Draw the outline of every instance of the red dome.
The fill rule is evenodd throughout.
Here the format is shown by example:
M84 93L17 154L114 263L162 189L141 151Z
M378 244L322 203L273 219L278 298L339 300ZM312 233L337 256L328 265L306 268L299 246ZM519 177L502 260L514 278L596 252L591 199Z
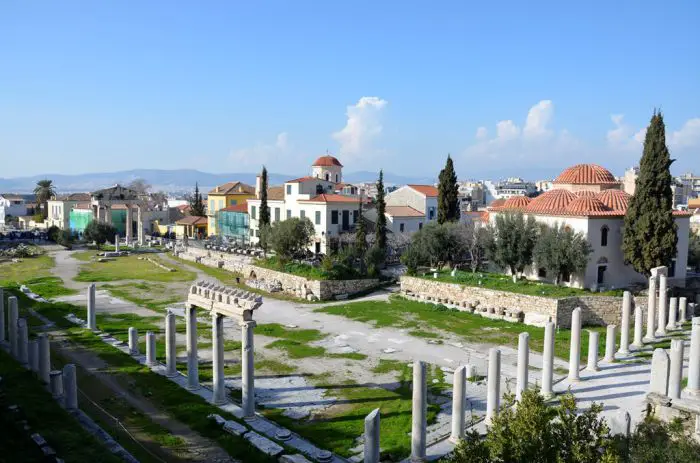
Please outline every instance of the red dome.
M583 190L575 193L577 197L595 197L597 193L593 191L587 190Z
M609 189L601 192L595 197L611 210L625 212L632 196L622 190L613 189Z
M619 183L615 178L610 171L596 164L581 164L566 168L552 183L596 185L600 185L615 184Z
M490 203L489 208L494 210L503 208L504 205L506 200L499 198L500 199L496 199Z
M590 196L581 196L570 202L566 209L566 212L572 214L584 214L605 212L610 210L598 199Z
M561 189L554 189L540 195L532 200L526 208L524 212L531 213L544 213L563 212L569 204L577 198L575 195L567 190Z
M517 195L518 196L513 196L506 200L502 207L505 209L523 209L528 206L531 201L528 197Z
M312 167L327 167L334 166L343 167L343 166L338 159L330 155L325 155L316 159L312 165Z

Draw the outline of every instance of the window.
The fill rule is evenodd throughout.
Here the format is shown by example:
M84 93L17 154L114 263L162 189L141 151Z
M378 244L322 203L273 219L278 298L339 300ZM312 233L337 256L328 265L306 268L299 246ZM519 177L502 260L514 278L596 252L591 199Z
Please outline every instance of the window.
M668 267L668 276L669 278L673 278L675 277L676 267L676 259L672 259L671 263Z
M316 194L323 194L324 192L324 190L323 185L319 184L317 184L316 187Z
M338 212L337 210L333 210L332 212L331 210L331 224L336 225L338 224Z
M606 225L601 228L601 246L605 247L608 243L608 235L609 229Z
M338 183L339 181L339 177L337 173L335 176L335 182Z
M419 222L418 225L419 230L422 230L423 223L421 222Z
M252 219L256 219L256 206L251 206L251 217Z
M321 223L321 212L319 211L315 211L315 223L316 225L320 225Z
M232 199L230 201L230 206L232 206L237 205L237 201L238 200Z
M292 186L293 185L290 184L286 185L286 193L287 195L291 195L292 193Z
M399 226L399 230L402 234L404 231L404 223L400 223Z
M325 175L325 180L328 181L329 181L330 177L330 176L327 172Z
M542 278L546 278L547 274L546 270L544 267L540 267L538 270L538 277Z
M305 212L302 208L302 210L300 210L300 218L303 219L305 218Z
M280 221L280 208L275 208L274 219L276 221Z
M286 214L286 218L289 219L292 217L292 211L291 209L287 209Z
M357 210L353 211L353 223L357 223L359 214Z
M210 211L214 211L215 207L215 202L213 199L209 201L209 207Z
M435 217L435 209L436 208L432 207L430 208L429 209L429 220L433 220Z
M224 207L224 200L222 199L220 200L219 201L219 209L223 209Z

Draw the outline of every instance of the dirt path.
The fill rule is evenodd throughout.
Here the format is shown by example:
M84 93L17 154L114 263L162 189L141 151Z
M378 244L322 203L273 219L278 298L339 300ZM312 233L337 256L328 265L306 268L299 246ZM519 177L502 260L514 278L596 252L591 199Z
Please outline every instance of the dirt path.
M55 265L50 270L53 275L61 279L66 288L72 289L80 291L85 289L86 285L85 283L76 282L74 279L78 275L80 268L82 262L76 259L72 256L75 251L65 250L66 249L49 252L49 255L55 259Z
M178 462L183 461L224 463L237 461L230 457L228 453L211 440L200 435L184 424L174 419L157 408L151 402L139 395L133 393L123 386L121 382L127 382L127 378L113 372L107 372L110 366L96 355L81 347L68 341L63 331L57 330L50 333L54 338L52 348L57 349L61 356L75 363L99 380L103 386L117 396L121 397L131 406L150 418L155 423L166 429L174 436L181 438L186 444L182 448L178 448L178 455L174 454L166 448L158 446L155 450L159 450L166 461ZM149 442L144 442L148 448Z

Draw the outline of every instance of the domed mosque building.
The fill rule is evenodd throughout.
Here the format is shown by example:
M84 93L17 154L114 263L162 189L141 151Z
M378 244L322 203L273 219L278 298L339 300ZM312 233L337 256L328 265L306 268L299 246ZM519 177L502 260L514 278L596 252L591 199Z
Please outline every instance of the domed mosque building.
M579 164L566 169L554 180L552 189L534 198L513 197L500 204L493 205L489 209L491 223L499 213L521 212L526 216L532 216L540 223L551 225L562 224L576 232L581 232L588 240L592 249L586 270L580 275L564 275L562 283L568 286L596 290L622 288L646 282L646 278L624 262L622 247L622 233L624 218L631 196L622 190L622 184L604 167L593 164ZM669 271L669 279L672 284L684 285L688 255L689 221L690 215L684 212L673 211L678 229L678 252ZM523 273L528 279L553 282L555 275L548 275L546 270L535 263Z

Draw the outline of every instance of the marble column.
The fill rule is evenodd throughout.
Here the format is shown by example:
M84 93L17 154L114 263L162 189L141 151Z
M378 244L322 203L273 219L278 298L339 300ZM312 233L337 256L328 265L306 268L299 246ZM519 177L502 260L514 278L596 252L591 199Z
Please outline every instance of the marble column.
M454 371L453 380L452 422L452 426L450 440L455 443L464 437L465 427L465 399L466 377L466 370L465 366L460 366Z
M176 364L177 360L176 345L176 317L174 313L168 311L166 315L165 331L166 351L166 366L167 368L166 377L173 377L177 376L177 371Z
M666 336L666 323L668 308L667 285L667 277L664 275L659 275L659 286L658 309L658 325L656 331L656 336Z
M652 357L651 368L650 387L649 392L659 394L665 396L668 392L669 366L669 357L665 350L661 348L656 348L653 353Z
M668 389L668 396L672 399L680 399L681 395L683 371L683 365L684 343L682 339L673 339L671 343L669 354L670 358L669 378Z
M132 235L133 237L133 211L131 205L127 203L125 228L126 244L127 246L131 245L133 240Z
M598 354L599 336L599 332L588 330L588 354L587 365L586 370L592 372L599 371L598 364Z
M568 379L571 381L578 381L580 378L579 374L581 341L580 337L581 333L581 309L578 307L572 311L571 322L571 336L570 349L569 370Z
M365 427L364 440L364 463L380 463L380 413L379 409L375 409L367 415L364 422Z
M670 298L668 318L668 322L666 326L667 331L671 331L676 329L677 321L677 317L678 299L679 298L675 297Z
M552 386L553 380L554 347L555 336L555 326L554 322L548 322L545 326L543 353L542 384L541 394L546 398L553 396Z
M213 312L212 317L212 336L213 350L212 354L213 382L213 403L217 405L221 405L226 403L226 390L224 374L224 343L223 328L224 316Z
M78 409L77 387L76 368L74 364L66 364L63 369L63 382L64 400L65 408L70 411Z
M155 334L151 331L147 331L146 336L146 365L151 366L156 365L156 345Z
M191 390L195 390L200 388L198 373L198 354L197 345L198 341L197 332L197 323L196 308L194 306L185 308L186 328L187 368L188 383L187 381L187 389Z
M139 349L138 330L134 327L129 327L128 332L128 341L129 351L131 355L139 355Z
M17 358L20 364L24 367L28 367L29 364L28 359L28 331L27 322L25 318L20 318L17 323L17 333L18 341Z
M529 333L524 332L519 334L518 345L518 356L516 384L516 400L520 400L524 391L527 389L528 385L529 355Z
M501 351L497 348L491 348L489 351L489 359L487 377L487 405L485 422L487 425L491 425L492 420L498 413L500 406L500 392L501 358Z
M97 330L96 321L96 283L92 283L88 286L87 299L87 328L90 330Z
M630 320L632 309L632 299L630 291L624 291L623 296L620 341L620 346L618 352L621 355L628 355L630 351L629 352Z
M0 288L0 344L4 343L6 339L5 313L4 292L3 288Z
M616 333L617 329L616 325L608 325L606 329L606 345L604 361L607 363L613 363L615 360L615 347Z
M105 206L104 211L104 218L105 223L111 225L112 223L112 218L111 209L109 206Z
M9 312L8 317L8 337L10 345L10 351L13 357L17 357L18 351L18 346L17 325L19 316L18 315L18 302L17 297L11 295L8 299Z
M50 391L54 399L58 399L62 398L63 394L63 385L62 370L52 370L49 375L50 377Z
M645 342L653 342L655 339L655 332L656 310L657 305L656 286L657 278L653 276L649 278L648 301L648 305L646 335L644 339Z
M636 349L641 349L643 346L643 311L641 306L635 306L634 337L632 347Z
M427 385L426 366L424 362L420 361L415 361L413 367L412 418L411 443L411 456L410 460L414 462L420 462L425 461L426 455L426 439L427 417Z
M242 406L245 418L251 419L255 417L255 405L254 366L254 329L256 325L256 321L245 321L241 323L242 335Z
M143 220L143 216L142 207L138 206L140 207L137 207L137 236L139 245L142 246L144 245L144 239Z
M688 380L686 391L695 397L700 396L700 317L693 317L692 322L691 336L689 357Z
M28 355L29 365L30 369L34 372L39 372L39 357L38 353L39 346L37 338L32 340L28 342Z
M679 300L679 316L677 322L677 328L681 328L683 323L687 322L687 298L685 297L680 297Z
M114 238L115 252L119 252L119 236L117 233Z
M48 335L45 333L40 333L38 336L39 351L38 353L39 375L40 379L45 383L48 384L50 379L49 377L50 371L50 345Z

